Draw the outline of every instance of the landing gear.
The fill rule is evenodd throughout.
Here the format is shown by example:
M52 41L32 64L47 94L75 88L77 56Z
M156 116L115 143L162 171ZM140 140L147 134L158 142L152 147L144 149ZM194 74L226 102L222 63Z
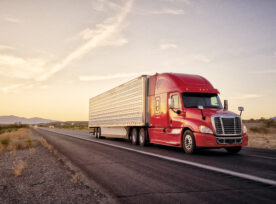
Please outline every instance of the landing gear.
M99 127L100 128L96 128L96 130L95 135L97 139L101 139L102 138L101 133L101 128Z

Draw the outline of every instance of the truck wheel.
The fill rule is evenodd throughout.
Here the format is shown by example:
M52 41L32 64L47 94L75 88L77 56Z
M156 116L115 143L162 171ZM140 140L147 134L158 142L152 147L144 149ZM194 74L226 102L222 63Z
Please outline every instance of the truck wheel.
M139 142L140 146L143 146L147 145L147 130L145 128L141 128L139 132Z
M193 133L189 130L186 130L184 133L183 137L183 141L182 142L183 148L185 152L185 153L190 154L194 153L196 149L196 146L194 137Z
M228 153L233 154L235 154L239 152L242 148L241 146L237 146L233 147L228 147L224 148L226 149Z
M133 145L137 145L138 143L138 132L137 128L133 128L131 132L131 142Z

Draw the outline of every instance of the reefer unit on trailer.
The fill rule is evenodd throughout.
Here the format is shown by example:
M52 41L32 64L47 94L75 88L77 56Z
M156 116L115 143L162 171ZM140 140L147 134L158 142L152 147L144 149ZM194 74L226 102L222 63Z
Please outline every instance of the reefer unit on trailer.
M236 153L240 150L242 146L246 146L248 142L247 130L243 124L240 116L227 110L229 105L225 102L224 109L219 98L219 91L213 87L209 81L202 77L197 75L193 75L170 73L163 73L150 76L146 75L141 76L128 82L90 99L89 110L89 127L90 133L98 138L109 137L124 138L129 140L134 144L140 144L142 147L148 143L153 143L178 147L182 147L186 153L191 153L200 148L215 148L222 147L231 153ZM239 111L243 111L243 107L239 107Z

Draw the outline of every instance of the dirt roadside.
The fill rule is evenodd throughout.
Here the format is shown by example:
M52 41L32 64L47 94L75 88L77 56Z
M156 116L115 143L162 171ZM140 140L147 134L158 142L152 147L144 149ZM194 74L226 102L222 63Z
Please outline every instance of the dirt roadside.
M110 198L106 194L99 191L98 188L88 181L82 173L76 168L64 157L52 148L47 142L47 141L40 138L36 138L32 136L32 148L17 149L16 151L0 151L0 203L110 203ZM31 134L31 130L27 132Z

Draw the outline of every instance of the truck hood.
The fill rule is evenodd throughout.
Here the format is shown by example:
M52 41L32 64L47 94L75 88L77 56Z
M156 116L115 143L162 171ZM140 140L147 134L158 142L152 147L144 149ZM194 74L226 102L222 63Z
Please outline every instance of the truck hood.
M207 108L203 109L203 114L207 117L211 117L213 115L220 114L224 115L225 114L233 114L238 116L237 114L230 111L227 111L223 109L212 109ZM200 114L201 114L200 111L201 110L198 110Z
M207 126L212 127L211 116L214 115L224 115L229 114L239 116L239 115L230 111L228 111L221 109L215 109L207 108L203 109L203 113L206 118L205 120L202 120L202 116L200 110L196 108L192 108L188 110L187 109L186 115L186 119L188 119L194 121L194 122L199 124L203 124Z

